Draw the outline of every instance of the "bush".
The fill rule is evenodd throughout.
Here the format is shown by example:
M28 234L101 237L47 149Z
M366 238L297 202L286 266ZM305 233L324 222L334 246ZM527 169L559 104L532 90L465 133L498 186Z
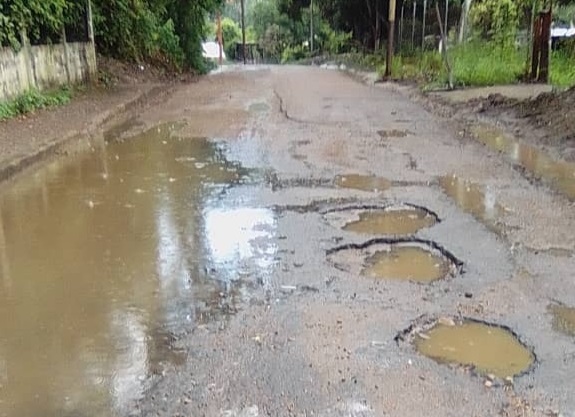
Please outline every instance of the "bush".
M62 105L67 103L70 101L72 94L68 88L63 88L58 90L49 92L39 92L38 90L32 89L10 101L0 103L0 120L11 118L23 114L29 113L39 109Z
M306 58L308 54L308 49L302 45L297 45L295 46L289 46L284 49L282 53L281 62L283 64L300 60Z
M185 58L184 53L180 45L180 38L175 34L174 23L170 18L164 25L160 27L157 34L158 48L155 52L157 56L161 56L163 61L170 66L181 69L184 63Z
M322 45L321 45L323 52L333 55L342 53L349 52L351 48L352 33L341 32L333 30L328 24L324 22L321 26L320 35L322 39Z
M231 60L235 59L236 47L235 48L236 43L241 42L242 38L241 29L239 25L230 18L224 18L221 23L222 27L222 33L224 48L226 55L227 59Z
M438 81L441 77L444 71L442 57L437 51L427 51L419 54L407 56L398 56L394 58L392 69L392 75L395 79L406 80L413 80L422 83L433 83ZM384 68L382 65L379 71L383 75Z

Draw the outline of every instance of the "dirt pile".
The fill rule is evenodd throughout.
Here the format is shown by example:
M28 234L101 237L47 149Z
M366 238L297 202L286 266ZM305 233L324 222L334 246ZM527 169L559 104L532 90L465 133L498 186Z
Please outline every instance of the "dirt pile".
M516 113L517 117L528 120L531 125L537 128L543 128L545 132L545 141L549 143L558 142L570 142L571 145L575 145L575 86L568 90L560 93L543 93L534 99L518 102L512 107Z

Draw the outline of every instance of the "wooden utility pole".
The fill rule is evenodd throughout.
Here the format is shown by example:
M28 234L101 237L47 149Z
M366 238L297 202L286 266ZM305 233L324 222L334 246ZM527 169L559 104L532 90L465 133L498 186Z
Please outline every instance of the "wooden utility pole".
M533 45L532 60L531 79L536 81L545 83L548 82L549 74L549 63L550 43L552 16L552 0L548 0L548 10L540 12L535 20L533 32Z
M387 49L385 77L391 77L392 73L392 64L394 52L394 38L395 24L396 4L396 0L390 0L389 5L388 28L388 38Z
M243 60L244 66L246 63L246 41L245 20L245 0L241 0L241 16L242 36L242 50Z

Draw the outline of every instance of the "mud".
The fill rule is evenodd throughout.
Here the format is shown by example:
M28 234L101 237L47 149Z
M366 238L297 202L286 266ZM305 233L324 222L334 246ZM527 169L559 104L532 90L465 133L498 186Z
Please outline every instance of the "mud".
M542 130L544 144L554 145L566 150L570 153L566 155L570 161L575 161L575 152L571 152L575 147L575 88L573 87L565 92L557 93L547 93L541 94L534 99L521 101L512 107L513 113L518 117L526 121L534 128Z
M535 358L532 352L527 348L509 331L500 327L473 321L465 321L461 323L437 324L427 332L416 336L415 344L416 348L420 353L441 363L454 363L466 366L472 366L475 371L484 375L493 375L502 379L515 376L526 371L533 365Z

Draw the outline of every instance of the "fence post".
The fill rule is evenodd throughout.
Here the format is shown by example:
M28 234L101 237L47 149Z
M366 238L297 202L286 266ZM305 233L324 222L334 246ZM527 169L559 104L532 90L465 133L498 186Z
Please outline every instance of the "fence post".
M550 33L552 18L552 13L551 9L548 11L544 12L542 16L541 31L541 35L540 42L541 40L540 53L541 56L539 64L539 73L537 81L547 83L549 76L550 40Z
M541 44L541 37L542 19L540 15L535 18L533 31L532 50L531 75L531 80L535 81L538 77L538 73L540 64Z

